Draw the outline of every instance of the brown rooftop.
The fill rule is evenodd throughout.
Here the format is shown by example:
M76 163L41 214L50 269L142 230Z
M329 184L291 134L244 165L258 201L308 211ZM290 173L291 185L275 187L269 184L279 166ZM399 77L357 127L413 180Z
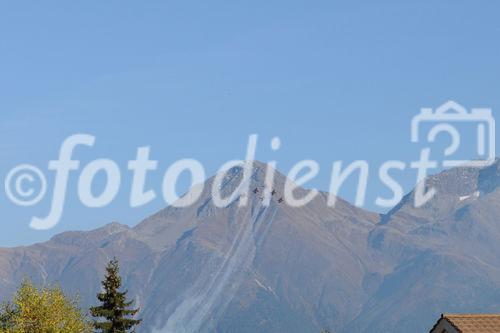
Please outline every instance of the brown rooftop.
M445 320L449 322L458 332L465 333L500 333L500 314L443 314L440 320Z

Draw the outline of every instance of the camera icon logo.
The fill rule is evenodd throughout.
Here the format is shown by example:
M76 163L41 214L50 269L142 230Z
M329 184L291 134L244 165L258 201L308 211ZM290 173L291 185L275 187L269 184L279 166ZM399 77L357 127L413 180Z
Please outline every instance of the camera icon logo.
M412 120L411 127L411 140L414 144L419 142L419 131L422 123L429 123L433 125L427 136L427 141L431 143L435 142L437 135L444 132L451 136L451 144L444 151L444 155L448 158L443 161L443 167L469 166L470 167L484 167L490 165L495 162L496 157L495 146L495 121L491 109L485 108L473 108L469 111L461 105L453 101L448 101L434 110L431 108L422 108L420 114L416 115ZM477 159L471 160L453 159L453 155L456 153L460 146L461 138L460 132L455 125L460 123L471 123L475 125L476 141L476 154Z

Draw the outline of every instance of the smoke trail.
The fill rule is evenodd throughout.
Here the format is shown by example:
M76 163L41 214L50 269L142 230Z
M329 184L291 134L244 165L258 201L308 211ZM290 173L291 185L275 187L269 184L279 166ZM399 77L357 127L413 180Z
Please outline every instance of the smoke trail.
M234 239L225 259L215 274L201 274L195 284L185 294L181 303L176 306L163 328L153 332L160 333L188 333L213 331L217 320L221 317L243 281L245 272L254 260L257 248L265 237L274 219L277 208L272 202L271 205L258 204L255 210L246 209L242 218L243 221ZM262 233L258 232L263 229Z

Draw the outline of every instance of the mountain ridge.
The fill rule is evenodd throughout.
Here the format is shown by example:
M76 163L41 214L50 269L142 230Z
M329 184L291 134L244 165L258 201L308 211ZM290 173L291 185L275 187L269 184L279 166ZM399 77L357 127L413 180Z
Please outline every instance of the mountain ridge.
M0 297L4 299L11 294L22 277L29 276L37 283L59 282L67 292L79 292L85 305L93 303L105 262L116 255L121 261L125 284L141 308L145 323L141 332L311 332L327 327L333 332L381 332L405 329L413 333L429 327L438 311L471 309L500 311L500 294L485 291L500 286L499 258L500 250L495 241L500 235L495 219L500 216L498 184L499 161L491 167L475 170L457 168L429 177L428 183L441 188L436 201L418 209L410 206L412 192L397 206L383 217L356 207L339 198L334 209L326 205L326 194L322 193L304 208L293 208L272 198L269 207L264 207L257 196L250 195L248 207L239 207L236 200L222 209L211 204L210 189L213 177L208 180L202 195L195 205L185 208L168 207L152 215L133 227L112 223L90 232L64 232L46 242L18 248L0 248ZM253 170L250 187L262 186L266 168L264 163L257 163ZM225 183L227 192L235 188L241 180L241 169L234 169ZM447 282L459 291L453 298L459 300L453 304L446 300ZM277 172L275 187L279 191L287 178ZM477 290L489 296L472 297ZM468 277L476 280L474 284L465 284ZM422 293L413 290L426 290L429 296Z

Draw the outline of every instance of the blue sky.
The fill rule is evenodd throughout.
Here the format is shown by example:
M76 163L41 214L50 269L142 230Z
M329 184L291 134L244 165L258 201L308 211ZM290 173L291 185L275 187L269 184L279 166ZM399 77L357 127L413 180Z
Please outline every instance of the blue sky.
M125 175L127 161L135 157L137 146L151 146L152 158L159 160L159 171L180 158L190 157L201 160L210 175L226 160L244 157L248 135L259 133L258 160L278 160L278 168L285 172L300 159L316 159L321 165L320 175L309 184L327 191L332 161L364 159L370 161L374 175L379 165L387 159L415 160L419 150L410 140L410 120L423 107L435 107L452 98L468 107L492 107L495 116L500 108L500 43L499 2L493 1L189 1L92 1L78 2L56 1L0 1L0 173L2 177L18 163L31 163L45 170L48 161L57 157L59 146L65 138L74 133L89 133L97 137L96 147L79 149L75 156L85 163L96 158L110 158L118 161ZM41 232L29 229L29 221L32 215L44 216L48 210L48 199L31 208L16 207L0 192L2 223L0 246L12 246L46 240L54 234L67 230L88 230L115 220L132 225L165 205L160 198L143 208L128 208L126 184L111 206L100 209L87 209L78 202L75 189L78 173L71 177L63 219L55 229ZM377 209L371 204L378 194L387 194L386 189L375 180L370 182L366 208ZM394 175L409 191L415 175L412 171ZM269 141L276 136L282 139L282 148L276 152L269 150ZM149 184L159 190L161 173L151 177ZM347 185L344 196L352 201L353 191Z

